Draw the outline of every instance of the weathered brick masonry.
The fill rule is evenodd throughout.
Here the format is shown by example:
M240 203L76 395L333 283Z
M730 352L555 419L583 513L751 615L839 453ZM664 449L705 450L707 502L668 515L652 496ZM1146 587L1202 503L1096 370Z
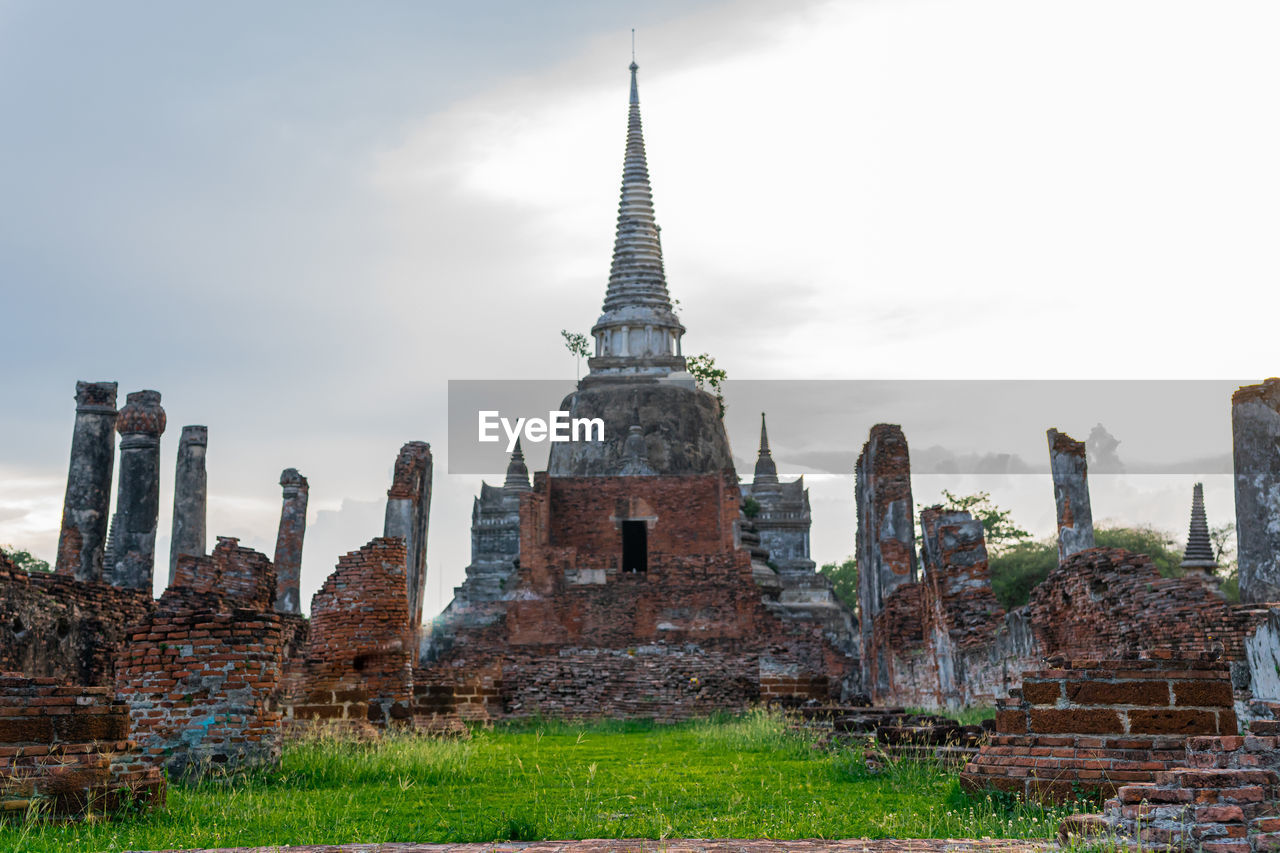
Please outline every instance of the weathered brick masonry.
M1275 721L1259 724L1266 733L1219 737L1191 737L1187 743L1186 766L1155 774L1154 782L1121 786L1116 798L1106 803L1105 819L1117 834L1148 844L1216 853L1255 853L1280 849L1280 750Z
M295 720L314 719L371 722L378 725L410 721L413 690L413 635L409 621L409 599L406 582L406 552L403 538L376 538L359 550L344 555L313 599L305 660L300 677L291 684L288 713Z
M220 537L211 557L179 557L174 582L161 597L154 613L133 629L122 651L116 682L117 693L131 707L133 736L151 759L175 776L196 775L213 770L231 771L255 764L277 762L281 746L281 715L272 702L280 684L284 641L281 616L273 612L276 585L271 563L264 555L239 546L236 539Z
M997 788L1035 799L1067 799L1080 794L1111 795L1123 784L1154 781L1156 773L1184 764L1187 736L1235 734L1237 728L1227 664L1205 658L1191 659L1064 661L1061 668L1028 672L1023 676L1021 691L998 707L995 735L966 768L960 779L967 789Z
M786 624L768 612L753 578L749 553L733 548L733 524L740 514L736 477L731 470L722 474L676 476L551 478L539 472L532 492L522 496L520 562L516 587L503 615L488 626L461 630L453 648L417 674L420 715L449 710L452 701L459 713L498 715L621 716L675 720L720 709L744 708L765 698L794 702L837 693L852 661L825 641L818 629ZM643 520L647 526L647 571L623 571L621 522L625 520Z
M128 626L142 620L155 606L148 591L118 588L107 583L77 580L70 574L30 573L17 568L0 552L0 670L19 671L30 676L48 677L67 683L107 687L113 683L116 663Z
M1181 654L1218 653L1229 666L1236 689L1247 690L1251 680L1246 651L1247 640L1268 622L1267 606L1231 605L1207 587L1199 577L1163 578L1149 557L1119 549L1092 548L1069 557L1032 591L1030 603L1005 615L985 592L985 563L966 557L957 564L955 554L925 548L926 580L901 587L884 601L882 611L873 621L875 647L890 681L871 694L876 701L935 707L988 703L1017 685L1020 671L1034 668L1042 658L1055 655L1074 657L1142 653L1156 649Z
M165 781L159 770L145 759L129 739L129 712L125 703L113 700L109 688L68 686L52 678L31 678L15 673L0 673L0 812L33 808L50 817L72 817L88 812L110 812L127 803L162 807L165 797Z

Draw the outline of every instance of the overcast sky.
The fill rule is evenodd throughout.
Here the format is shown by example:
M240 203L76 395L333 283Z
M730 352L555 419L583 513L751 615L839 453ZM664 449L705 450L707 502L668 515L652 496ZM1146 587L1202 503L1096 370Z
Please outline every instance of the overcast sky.
M282 467L298 467L311 481L311 526L304 551L304 602L343 553L378 535L392 460L405 440L430 440L438 458L429 549L428 611L445 605L468 560L470 503L480 478L447 474L445 382L465 378L573 379L559 329L589 330L606 288L623 148L631 28L636 27L645 133L670 287L688 331L685 352L711 352L734 379L1259 379L1274 374L1280 131L1276 102L1280 8L1271 2L1147 0L872 0L836 3L686 2L60 3L0 1L0 389L0 541L54 556L78 378L160 390L168 413L157 564L167 566L174 447L183 423L209 425L210 531L272 552ZM1094 517L1185 530L1192 475L1095 480ZM813 474L815 559L833 560L853 551L852 478ZM1025 475L985 483L1025 526L1047 533L1053 514L1047 477ZM1206 480L1211 524L1232 519L1229 477ZM1229 454L1229 400L1220 400L1218 434L1187 457ZM1050 424L1082 437L1105 415L1077 412ZM753 458L755 429L729 423L737 457ZM973 481L917 480L918 503ZM814 449L800 437L770 433L781 466L789 448ZM841 450L857 452L870 425L852 420ZM1151 437L1119 433L1122 457Z

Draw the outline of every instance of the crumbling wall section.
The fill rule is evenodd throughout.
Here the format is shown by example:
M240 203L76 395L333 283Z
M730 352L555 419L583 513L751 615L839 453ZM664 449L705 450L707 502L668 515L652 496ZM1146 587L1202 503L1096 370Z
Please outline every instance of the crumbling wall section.
M857 461L855 494L857 515L856 557L859 568L859 600L862 639L861 676L863 689L872 694L889 690L892 684L887 657L870 652L877 643L873 638L875 621L888 599L899 587L916 581L916 560L913 507L908 446L900 425L876 424Z
M75 580L74 574L30 573L17 568L0 553L0 671L21 672L29 676L51 678L63 683L105 687L113 684L116 662L129 626L145 618L154 607L149 591L119 588L103 582Z
M388 492L384 525L384 538L399 537L404 538L406 550L406 577L410 625L413 633L411 647L417 650L421 634L427 565L426 556L432 483L433 461L430 446L425 442L416 441L406 443L401 449L394 466L392 485Z
M1071 656L1095 655L1104 649L1123 654L1162 649L1180 654L1217 653L1229 661L1244 661L1244 640L1265 618L1265 611L1249 608L1233 608L1194 578L1163 578L1148 556L1119 549L1093 548L1070 557L1033 591L1028 608L1043 653Z
M874 620L871 650L888 676L888 686L871 693L877 702L933 707L989 703L1017 685L1020 673L1049 656L1083 657L1162 651L1181 655L1216 654L1232 669L1232 681L1243 696L1248 689L1258 698L1272 698L1280 683L1274 675L1280 632L1268 607L1228 604L1195 577L1163 578L1149 557L1119 549L1092 548L1070 556L1033 590L1029 604L1005 615L991 596L983 562L976 551L944 550L927 533L924 549L926 571L923 583L902 587L885 602L885 610ZM927 515L925 530L942 531L941 517ZM959 548L961 540L955 527L946 538Z
M1207 656L1177 659L1171 655L1153 659L1056 661L1058 668L1024 673L1021 689L997 711L995 736L965 768L960 780L968 791L994 787L1032 800L1062 801L1084 794L1114 795L1122 785L1155 781L1155 774L1184 764L1188 736L1235 735L1237 725L1228 666Z
M1081 551L1095 547L1087 472L1086 444L1054 429L1048 429L1047 434L1056 509L1060 562Z
M993 704L995 699L1006 694L1003 672L986 664L990 659L988 652L994 638L1003 626L1006 614L991 590L989 562L982 523L966 512L945 511L936 505L921 512L923 578L921 595L922 629L926 643L931 643L937 664L937 694L925 706L956 707Z
M1121 786L1115 799L1106 802L1105 819L1117 835L1137 840L1148 847L1221 853L1263 853L1280 847L1280 739L1274 733L1259 735L1190 738L1187 742L1186 766L1156 773L1153 782Z
M124 702L112 700L110 688L69 686L53 678L32 678L16 673L0 673L0 814L34 810L45 817L66 818L92 813L109 813L125 805L160 807L165 803L165 779L129 740L129 709Z
M343 556L320 590L313 597L304 675L289 702L288 714L295 720L345 720L382 726L397 722L408 724L412 717L413 689L413 651L406 580L406 552L403 538L379 538Z
M155 763L162 764L173 777L199 776L209 772L233 772L250 766L278 762L281 746L281 715L272 702L280 684L283 653L282 619L273 611L276 583L271 563L264 555L239 546L236 539L220 537L211 557L180 556L173 584L162 596L154 613L131 631L122 653L116 680L117 694L130 705L133 737Z

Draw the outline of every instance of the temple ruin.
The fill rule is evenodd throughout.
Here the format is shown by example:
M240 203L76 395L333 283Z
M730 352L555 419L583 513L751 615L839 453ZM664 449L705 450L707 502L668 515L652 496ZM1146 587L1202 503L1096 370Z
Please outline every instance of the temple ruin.
M908 436L899 424L872 425L855 464L857 607L839 600L810 555L811 505L805 480L780 478L763 413L751 481L735 470L720 400L698 387L683 354L684 327L670 298L652 200L633 62L620 200L611 269L586 375L559 408L604 422L604 436L553 444L546 470L531 475L518 441L500 486L482 482L471 511L471 562L443 613L424 619L434 458L426 441L405 442L394 461L381 532L340 558L304 613L300 575L310 484L295 467L282 470L280 522L271 559L222 536L208 552L207 426L185 426L178 441L168 586L152 599L164 414L157 391L132 392L118 412L115 382L77 382L70 464L54 573L27 573L0 557L0 738L6 802L44 794L52 770L31 757L39 751L94 765L81 787L54 799L68 815L125 795L162 802L161 768L175 777L234 772L278 761L284 737L321 721L374 737L390 728L456 732L466 723L533 717L633 717L670 721L767 704L808 710L861 705L869 718L905 720L902 708L999 707L994 735L966 731L964 785L1052 800L1083 787L1109 797L1108 824L1136 834L1141 803L1226 802L1235 783L1278 784L1236 736L1240 722L1273 725L1280 701L1280 379L1240 388L1231 403L1242 604L1224 599L1200 483L1194 487L1181 577L1163 577L1148 556L1095 545L1086 445L1053 428L1047 434L1058 544L1058 563L1022 606L1007 611L994 596L984 524L967 512L914 505ZM1264 850L1273 831L1258 812L1157 813L1163 838L1186 837L1210 822ZM58 710L51 724L20 707L35 696Z

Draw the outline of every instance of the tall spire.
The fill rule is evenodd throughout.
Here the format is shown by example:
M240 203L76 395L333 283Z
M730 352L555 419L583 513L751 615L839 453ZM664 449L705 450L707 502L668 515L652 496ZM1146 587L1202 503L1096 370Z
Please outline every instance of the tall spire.
M530 491L529 474L520 443L518 436L508 467L504 484L504 489L511 492L520 491Z
M638 65L632 60L630 68L630 95L627 133L620 201L610 276L601 316L591 332L596 341L596 357L588 361L592 374L638 374L662 376L686 368L680 352L680 339L685 331L674 312L666 284L659 232L655 217L640 115L637 77Z
M1210 572L1217 568L1217 562L1215 558L1211 539L1209 533L1203 499L1203 487L1201 483L1196 483L1193 489L1193 498L1188 539L1181 564L1181 568L1204 569Z
M758 458L754 471L753 485L778 483L776 467L769 448L765 415L762 411L760 442Z

